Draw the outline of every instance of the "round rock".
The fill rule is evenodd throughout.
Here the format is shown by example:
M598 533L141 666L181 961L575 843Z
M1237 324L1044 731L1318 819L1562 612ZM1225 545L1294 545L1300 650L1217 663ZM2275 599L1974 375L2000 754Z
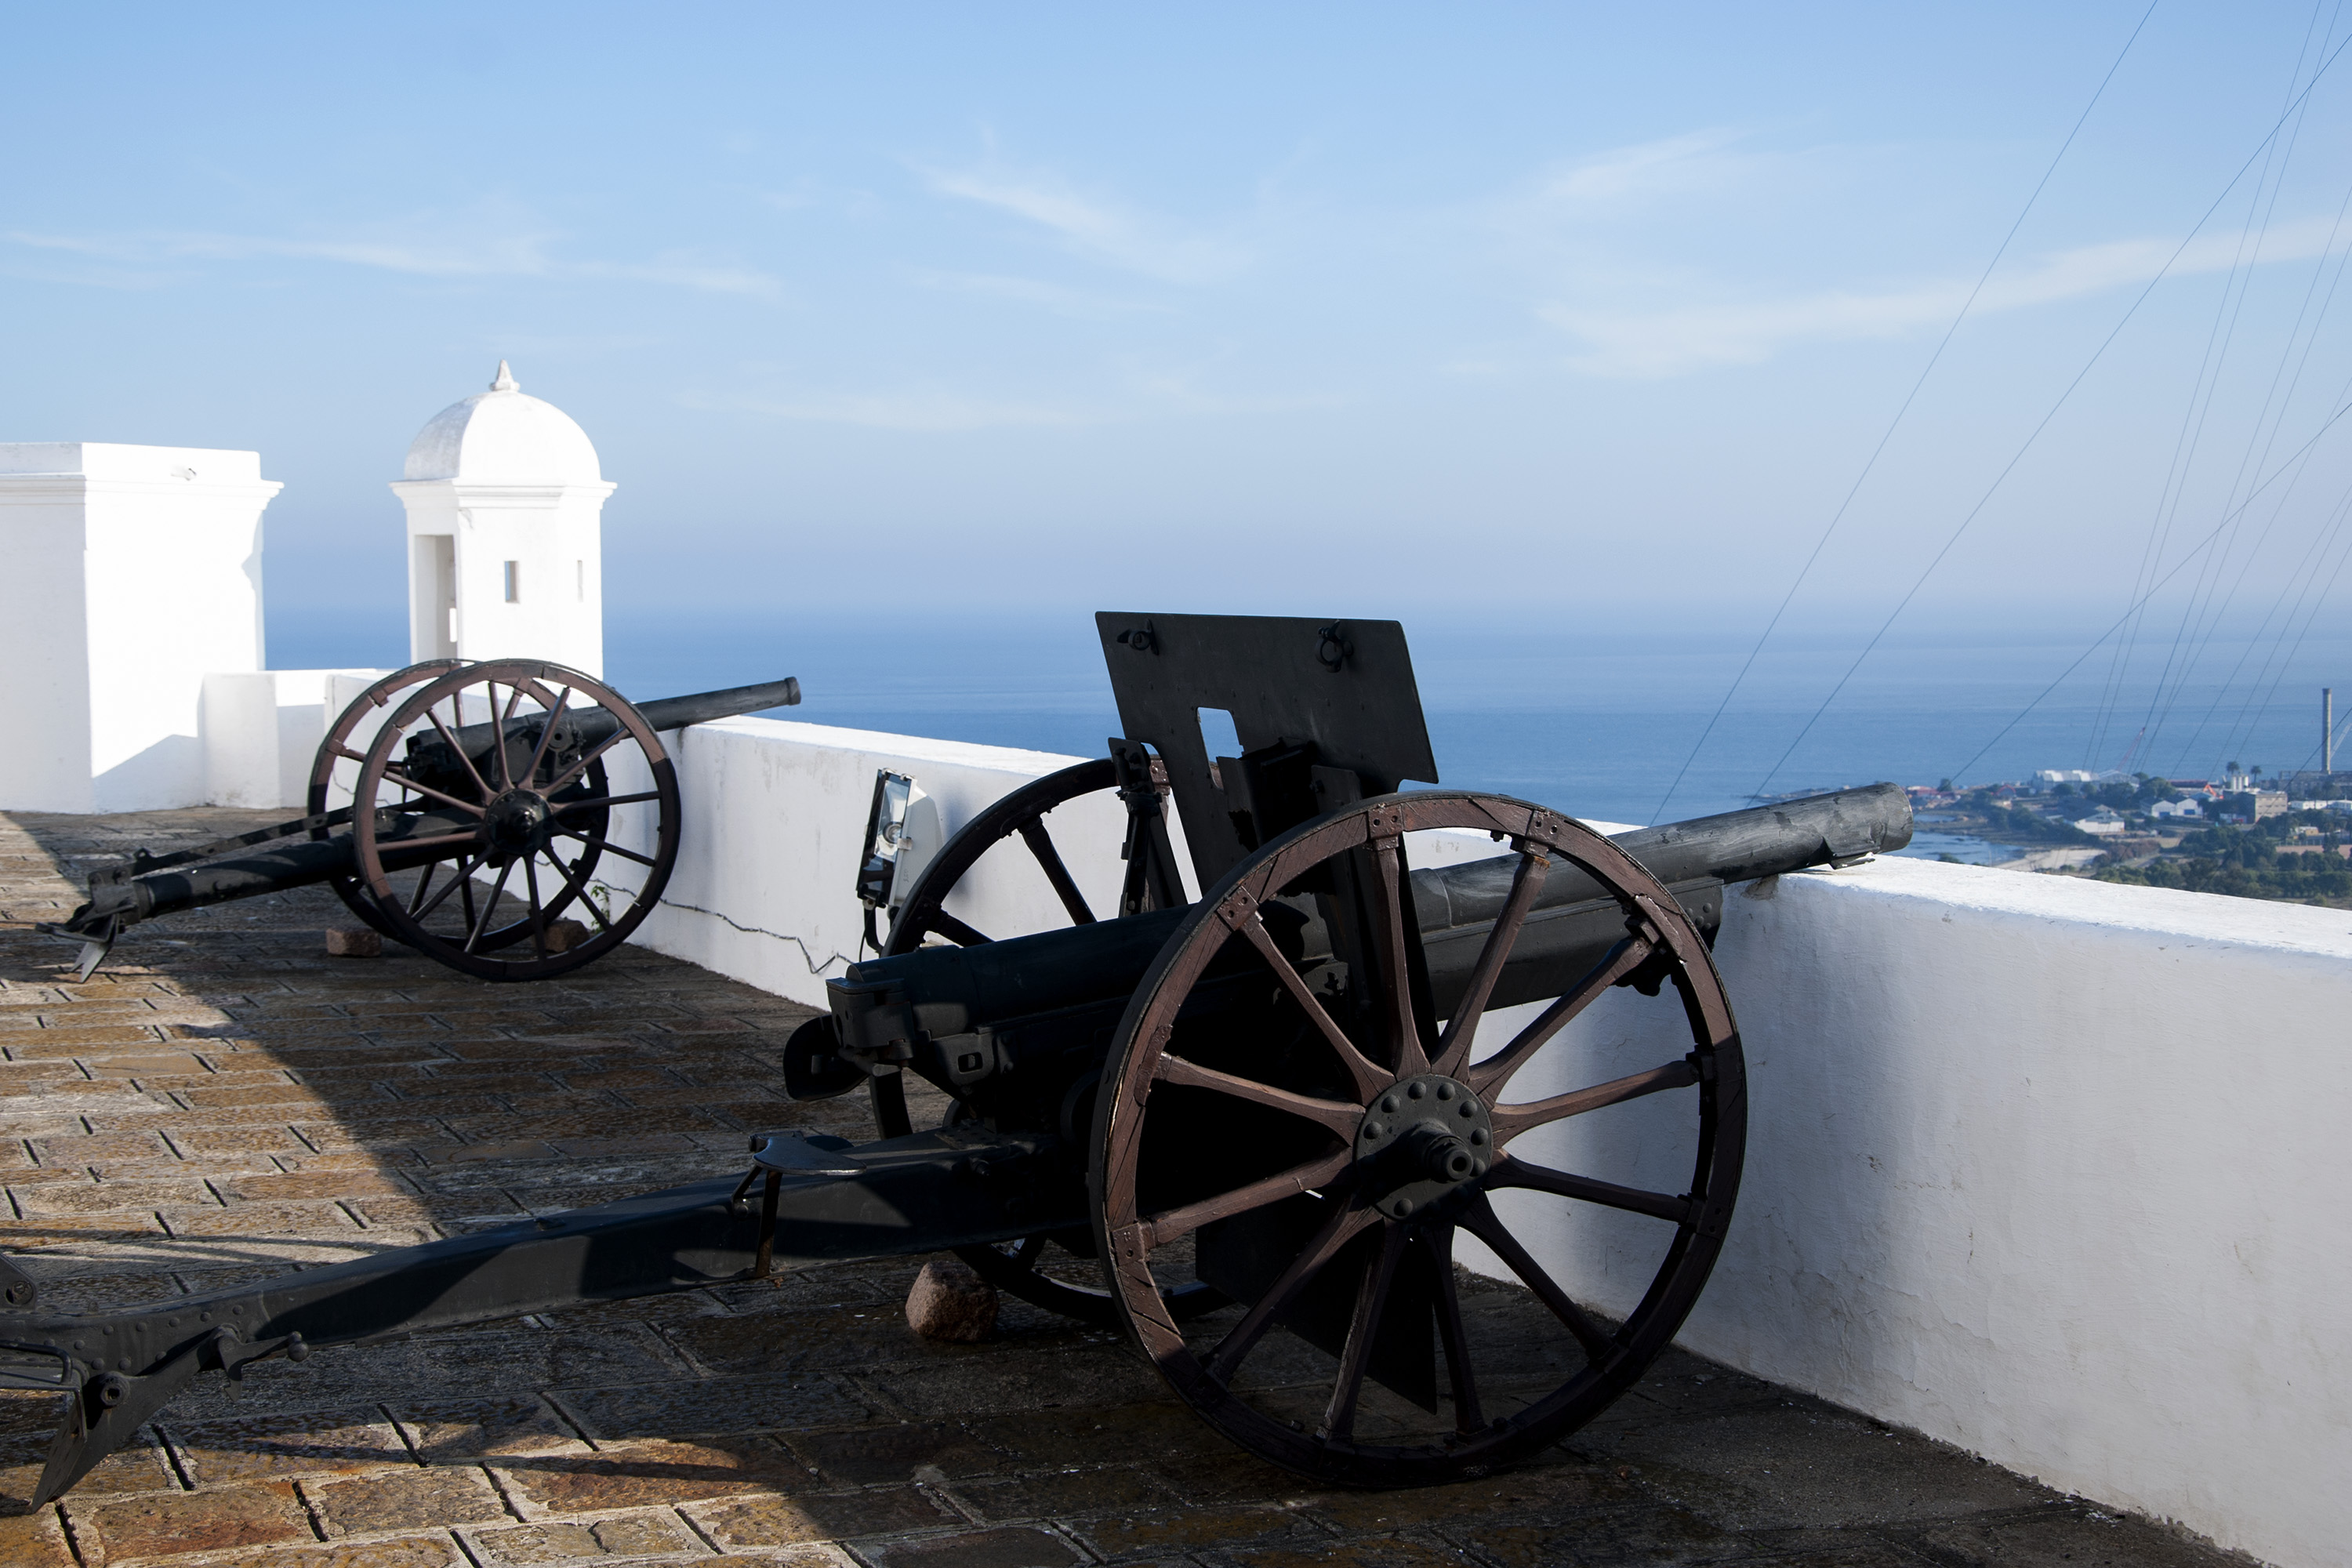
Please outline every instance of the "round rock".
M928 1261L917 1277L905 1306L908 1321L917 1333L928 1339L949 1342L978 1342L993 1333L1000 1303L996 1289L961 1260L950 1256Z

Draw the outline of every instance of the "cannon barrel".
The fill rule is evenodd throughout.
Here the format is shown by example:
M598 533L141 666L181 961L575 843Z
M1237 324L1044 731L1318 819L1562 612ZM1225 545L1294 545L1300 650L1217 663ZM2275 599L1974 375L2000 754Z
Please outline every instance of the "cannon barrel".
M1907 796L1897 784L1881 784L1613 835L1612 840L1668 885L1701 878L1733 883L1902 848L1913 836ZM1493 921L1507 898L1513 871L1507 858L1420 870L1414 873L1415 899L1423 931ZM1599 898L1600 885L1570 867L1553 871L1536 904L1539 910Z
M774 708L798 705L802 699L798 679L788 677L779 680L659 700L638 705L637 710L651 730L658 732ZM585 749L607 739L620 727L616 717L603 708L566 710L568 746ZM499 726L492 721L460 726L453 734L468 757L479 763L494 748ZM505 722L508 737L535 743L544 714L518 715ZM418 740L412 747L415 761L429 767L442 761L446 746L436 738Z
M828 987L833 1016L787 1047L788 1089L803 1099L841 1090L861 1080L827 1063L836 1047L864 1060L902 1060L944 1087L959 1088L1014 1069L1029 1057L1059 1057L1103 1036L1099 1013L1115 1016L1187 911L1179 908L968 947L941 946L854 964ZM1723 886L1903 847L1912 837L1909 802L1898 785L1883 784L1619 834L1613 838L1665 883L1710 937L1718 923ZM1491 997L1496 1006L1559 995L1626 933L1622 910L1580 870L1560 865L1548 878ZM1412 899L1434 1001L1441 1017L1460 999L1512 882L1513 856L1413 870ZM1275 934L1302 963L1330 955L1331 945L1309 899L1263 906ZM1263 974L1255 952L1237 942L1226 947L1210 976Z

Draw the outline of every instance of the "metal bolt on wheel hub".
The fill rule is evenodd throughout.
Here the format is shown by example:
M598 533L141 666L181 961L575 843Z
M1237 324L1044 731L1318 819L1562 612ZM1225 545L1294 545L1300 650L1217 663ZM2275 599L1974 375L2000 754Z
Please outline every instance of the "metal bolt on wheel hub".
M1408 1217L1487 1171L1492 1159L1492 1120L1485 1102L1463 1082L1443 1074L1426 1074L1391 1085L1366 1110L1353 1149L1373 1190L1385 1192L1372 1205L1386 1216Z

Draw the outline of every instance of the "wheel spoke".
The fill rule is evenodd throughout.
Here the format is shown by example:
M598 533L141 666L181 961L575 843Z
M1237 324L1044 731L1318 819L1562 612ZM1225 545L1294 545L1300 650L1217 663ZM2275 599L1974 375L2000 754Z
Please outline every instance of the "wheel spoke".
M1595 1362L1601 1360L1614 1348L1609 1335L1559 1287L1506 1227L1482 1194L1473 1206L1464 1212L1460 1224L1494 1251L1555 1314Z
M1320 1159L1307 1162L1211 1198L1146 1218L1151 1247L1163 1247L1204 1225L1325 1186L1341 1175L1352 1163L1352 1150L1343 1150Z
M551 803L551 814L559 816L569 811L592 807L603 808L657 800L660 796L660 791L646 791L618 796L592 796L559 803Z
M1534 1102L1496 1105L1492 1108L1493 1138L1497 1148L1527 1131L1557 1121L1664 1090L1691 1086L1698 1082L1698 1072L1687 1058L1591 1088Z
M1339 1205L1325 1226L1220 1342L1204 1365L1209 1375L1220 1384L1229 1384L1242 1362L1307 1283L1349 1240L1379 1217L1374 1210L1350 1204Z
M397 767L387 764L383 773L383 777L401 785L404 789L425 795L478 816L487 816L486 807L478 803L467 802L420 783Z
M470 928L474 919L470 895L470 879L485 861L479 857L469 863L461 858L456 877L450 883L445 884L440 892L420 909L411 909L411 918L421 924L452 892L461 888L468 889L465 901L467 924Z
M503 789L509 791L515 787L516 781L512 774L508 756L507 728L523 694L523 684L518 680L510 686L510 693L505 711L499 716L495 731L497 754ZM486 682L494 706L496 682Z
M1612 948L1598 965L1567 993L1557 999L1502 1050L1468 1068L1465 1078L1474 1091L1491 1101L1498 1096L1513 1076L1535 1052L1608 990L1649 957L1653 945L1642 936L1628 936Z
M407 912L412 920L417 917L419 906L424 900L432 883L435 872L438 867L439 862L427 862L422 869L416 887L407 904Z
M543 761L572 689L567 685L560 692L554 705L544 713L541 731L524 775L526 780L536 777L538 770Z
M480 842L481 836L478 831L469 830L462 833L436 835L415 838L387 837L378 839L379 850L407 850L438 847L459 844L471 845Z
M1412 1003L1401 879L1401 837L1374 840L1375 879L1381 907L1375 920L1383 952L1382 966L1391 1008L1390 1026L1395 1036L1395 1072L1398 1079L1415 1077L1428 1070L1428 1060L1420 1034Z
M1467 1436L1485 1425L1475 1384L1465 1327L1461 1310L1451 1253L1452 1226L1446 1226L1442 1234L1423 1231L1421 1238L1438 1276L1436 1314L1455 1405L1457 1432Z
M1522 1188L1597 1204L1623 1211L1650 1215L1682 1225L1690 1224L1696 1206L1688 1197L1631 1188L1531 1163L1515 1156L1506 1155L1496 1163L1487 1178L1487 1186Z
M536 869L536 853L525 857L523 861L526 887L530 903L529 918L535 957L543 961L548 955L546 945L544 912L541 901Z
M1163 1051L1154 1068L1154 1078L1172 1085L1204 1089L1318 1122L1343 1142L1352 1145L1363 1111L1358 1106L1290 1091L1196 1064Z
M601 853L609 853L647 867L656 866L657 862L653 858L635 851L614 845L604 838L590 836L572 829L558 827L555 831L563 837L572 838L595 848Z
M1076 924L1096 923L1097 919L1066 868L1041 818L1033 818L1018 826L1017 830L1047 878L1066 910Z
M488 858L487 854L477 858L473 866L457 879L456 884L460 890L463 917L466 927L470 933L477 921L473 886L473 873L486 866Z
M437 713L428 707L426 715L453 755L461 763L480 791L482 802L487 803L491 799L493 793L472 761ZM458 715L462 724L462 710L460 706ZM425 786L416 785L421 791ZM436 793L425 789L428 794Z
M1313 1022L1350 1075L1360 1098L1368 1102L1376 1093L1395 1081L1395 1077L1365 1058L1310 991L1275 942L1262 918L1253 909L1239 928L1257 950L1293 999Z
M1433 1070L1451 1076L1457 1074L1470 1049L1487 1003L1528 912L1548 875L1550 861L1532 849L1523 849L1507 899L1481 951L1465 994L1454 1010L1439 1043L1437 1058Z
M945 937L959 946L971 946L986 944L992 939L943 910L935 910L924 920L922 929Z
M589 863L584 858L568 867L551 845L541 850L564 879L555 903L560 904L575 900L596 921L601 931L609 931L612 926L596 900L585 891Z
M1344 1441L1350 1436L1364 1379L1395 1268L1403 1252L1409 1232L1402 1226L1386 1226L1377 1256L1366 1263L1339 1367L1318 1436Z
M470 954L486 931L513 867L513 862L508 861L500 869L488 897L482 905L478 916L470 931L463 951Z

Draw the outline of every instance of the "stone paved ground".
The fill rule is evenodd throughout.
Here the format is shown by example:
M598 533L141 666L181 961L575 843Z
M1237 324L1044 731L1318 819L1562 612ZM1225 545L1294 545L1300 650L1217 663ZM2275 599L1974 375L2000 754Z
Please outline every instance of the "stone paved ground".
M239 1399L211 1375L58 1505L28 1509L56 1396L0 1395L0 1563L424 1568L699 1562L1003 1568L1091 1562L1216 1564L2074 1564L2179 1565L2235 1562L2140 1521L2116 1519L1935 1444L1686 1355L1672 1355L1606 1417L1534 1467L1489 1481L1391 1495L1326 1491L1249 1459L1193 1422L1117 1342L1010 1304L996 1343L954 1348L918 1341L900 1310L917 1260L895 1260L585 1310L258 1366ZM198 810L122 818L0 816L1 1238L60 1307L94 1308L173 1296L732 1169L748 1129L802 1124L863 1136L862 1100L794 1109L776 1091L778 1047L805 1010L687 965L632 949L562 981L529 987L477 984L401 951L378 960L326 959L320 933L341 910L322 889L229 906L141 927L91 984L71 984L70 949L26 929L79 901L72 875L90 854L245 829L253 815Z

